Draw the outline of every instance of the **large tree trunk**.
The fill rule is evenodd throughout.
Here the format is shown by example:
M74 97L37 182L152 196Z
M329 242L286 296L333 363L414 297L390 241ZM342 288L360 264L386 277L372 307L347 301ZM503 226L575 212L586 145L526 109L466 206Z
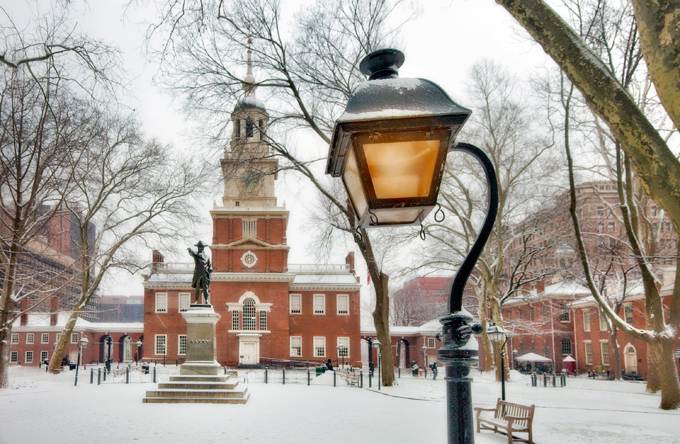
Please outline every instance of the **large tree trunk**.
M484 355L485 359L482 369L484 371L488 371L495 367L496 356L493 344L490 341L486 332L489 325L490 325L483 313L487 313L489 310L489 305L488 300L485 296L486 293L483 287L478 295L479 320L483 327L483 332L480 336L482 347L482 351Z
M389 276L381 272L380 275L380 286L376 285L376 305L373 314L374 323L378 339L382 345L381 350L381 364L382 384L385 386L392 386L395 380L394 373L394 362L391 343L391 338L389 330L389 299L388 286ZM380 287L380 293L377 292Z
M650 353L649 354L650 359L649 366L654 366L659 380L661 392L661 409L675 409L680 407L680 381L678 377L678 371L673 353L674 350L673 345L674 341L665 338L661 338L649 344Z
M614 371L615 379L617 380L621 380L621 361L620 348L617 341L617 334L618 330L616 326L612 324L612 327L610 331L610 357Z

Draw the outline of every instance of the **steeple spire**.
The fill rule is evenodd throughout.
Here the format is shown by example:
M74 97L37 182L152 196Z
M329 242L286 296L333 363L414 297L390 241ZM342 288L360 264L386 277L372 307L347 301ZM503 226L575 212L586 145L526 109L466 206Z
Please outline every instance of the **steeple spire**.
M244 79L243 86L245 93L246 97L252 96L254 97L257 86L255 83L255 78L252 71L252 53L251 49L252 43L252 39L248 38L247 63L247 73Z

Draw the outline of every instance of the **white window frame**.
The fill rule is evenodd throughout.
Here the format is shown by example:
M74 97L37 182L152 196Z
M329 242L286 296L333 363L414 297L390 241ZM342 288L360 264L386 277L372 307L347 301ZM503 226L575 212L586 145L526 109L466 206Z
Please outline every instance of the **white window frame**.
M261 310L260 312L259 310L258 321L258 326L261 331L267 330L267 323L268 321L267 316L267 312L263 310Z
M187 335L185 334L181 334L179 335L178 336L178 355L186 355L187 345Z
M350 338L348 337L337 337L337 347L343 347L342 351L345 352L341 354L341 349L337 348L335 349L339 352L337 352L337 356L341 358L349 358L350 354Z
M34 333L27 333L26 336L26 344L34 344Z
M11 338L11 344L19 344L19 333L12 333Z
M608 330L608 326L606 320L606 315L604 315L600 310L599 315L599 327L600 331L606 331Z
M583 309L582 313L583 319L583 326L584 332L590 332L591 330L591 321L590 310L589 308L587 309Z
M179 313L188 311L191 301L191 293L185 292L180 292L178 295L178 309Z
M240 328L240 317L239 310L233 310L232 313L232 330L239 330Z
M302 357L302 337L300 336L291 336L290 339L290 357Z
M602 366L610 366L610 357L609 340L600 340L601 358Z
M77 332L73 333L71 333L70 342L72 344L77 344L79 339L79 336Z
M154 340L154 355L167 356L167 334L156 334Z
M313 311L314 315L326 315L326 301L325 294L313 294Z
M25 363L32 363L33 361L33 351L26 351L25 354Z
M428 337L427 340L427 347L430 348L434 348L436 347L435 338L433 337Z
M41 344L49 344L49 333L42 333L41 336Z
M302 295L300 294L290 294L289 299L290 314L302 314Z
M13 363L17 363L18 361L18 351L10 351L10 362Z
M243 238L249 237L253 238L257 238L257 219L243 219L242 224Z
M159 292L155 293L155 313L167 313L168 309L167 298L168 295L167 292Z
M560 304L560 313L559 317L561 323L569 323L571 319L569 309L565 303L561 303L563 304Z
M322 337L316 336L313 338L314 352L314 357L319 357L323 358L326 357L326 337ZM319 353L319 349L322 349L322 353Z
M62 333L57 333L56 338L56 342L59 342L61 338Z
M49 352L47 351L41 351L41 355L40 362L43 362L49 359Z
M625 305L624 306L624 320L629 324L632 326L634 321L633 312L633 308L632 304L627 304Z
M337 294L336 299L337 315L345 316L349 316L350 307L349 298L349 294ZM345 308L343 309L340 308Z
M588 340L589 341L584 341L584 352L585 364L588 365L593 365L593 357L592 346L592 342Z

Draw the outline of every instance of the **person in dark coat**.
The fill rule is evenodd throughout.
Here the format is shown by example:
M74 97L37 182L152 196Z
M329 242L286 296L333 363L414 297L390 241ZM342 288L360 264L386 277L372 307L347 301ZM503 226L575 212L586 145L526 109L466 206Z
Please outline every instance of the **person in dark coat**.
M327 360L326 366L329 371L333 371L333 366L331 360L332 359L328 359L328 362Z

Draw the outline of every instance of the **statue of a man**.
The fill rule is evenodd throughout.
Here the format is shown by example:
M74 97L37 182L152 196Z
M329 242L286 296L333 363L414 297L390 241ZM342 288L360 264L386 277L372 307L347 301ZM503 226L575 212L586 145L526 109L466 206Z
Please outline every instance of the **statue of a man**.
M189 254L193 257L195 264L194 274L193 275L192 286L195 290L196 303L199 304L201 291L203 292L205 304L209 304L209 295L208 291L210 284L210 275L212 271L212 268L210 260L205 253L204 249L207 245L202 243L200 240L196 245L198 251L194 252L190 247L188 250Z

